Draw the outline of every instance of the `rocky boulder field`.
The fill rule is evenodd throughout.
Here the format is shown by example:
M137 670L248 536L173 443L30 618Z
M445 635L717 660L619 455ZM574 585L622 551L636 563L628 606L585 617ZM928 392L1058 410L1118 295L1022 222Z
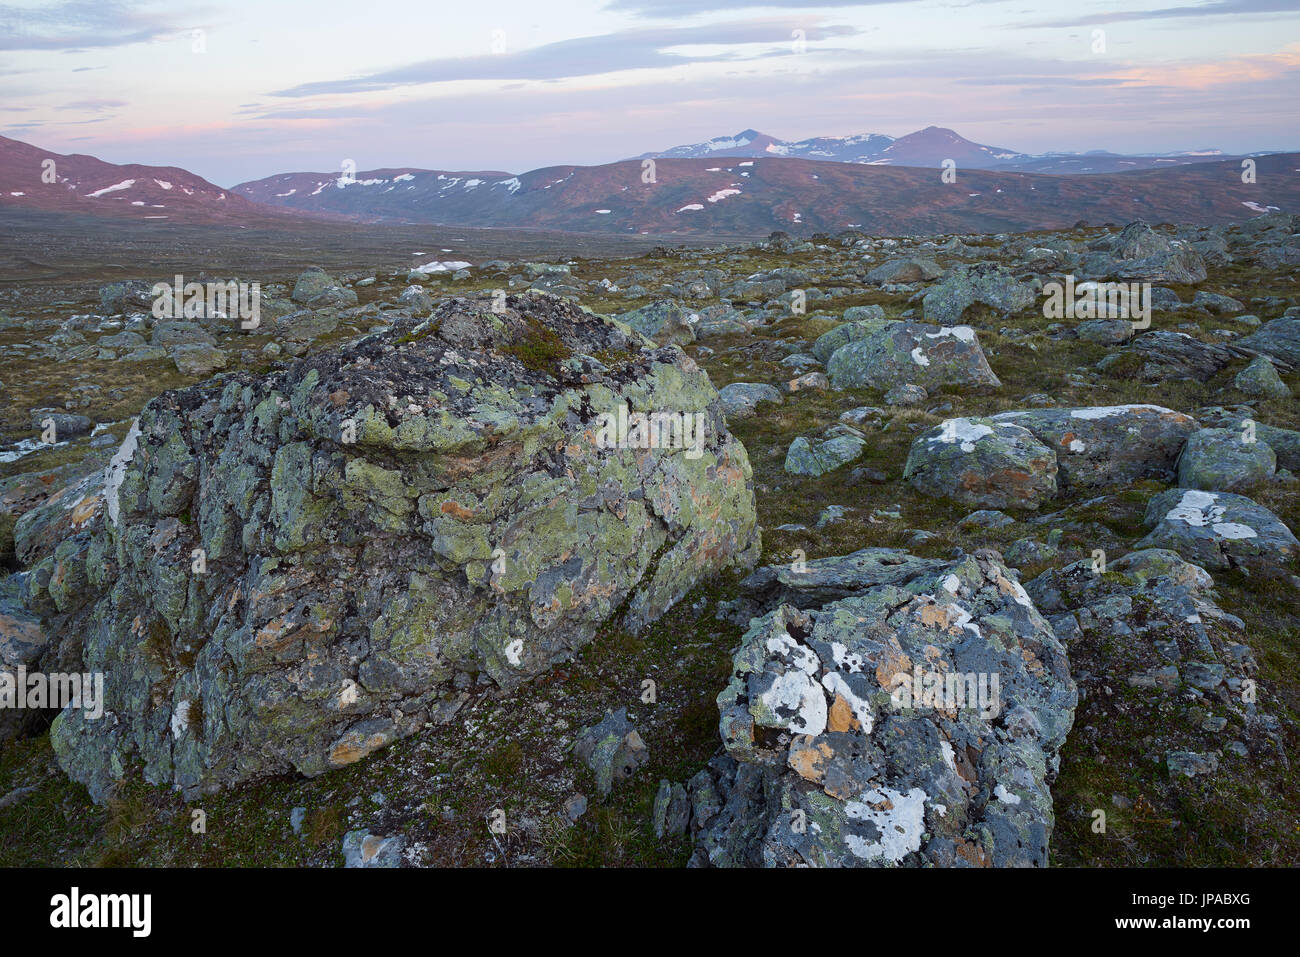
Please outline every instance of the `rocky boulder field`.
M700 248L660 247L638 258L454 261L419 268L231 276L206 263L196 281L260 282L257 320L204 302L158 319L154 274L99 286L14 283L0 293L0 857L8 865L567 866L975 866L1276 865L1300 863L1294 756L1300 747L1300 217L1273 212L1229 227L1112 224L1041 233L880 238L855 232ZM100 707L5 707L4 689L51 673L102 675Z

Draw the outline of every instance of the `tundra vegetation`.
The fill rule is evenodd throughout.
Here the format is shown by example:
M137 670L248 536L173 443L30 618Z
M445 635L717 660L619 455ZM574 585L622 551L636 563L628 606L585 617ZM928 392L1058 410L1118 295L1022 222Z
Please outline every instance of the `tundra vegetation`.
M337 248L316 268L278 252L271 267L204 262L202 282L258 283L258 323L200 303L177 319L152 312L154 283L175 286L177 268L105 281L83 269L9 284L1 291L0 670L104 674L104 717L0 710L0 863L8 865L859 865L1294 865L1300 858L1292 753L1300 753L1300 454L1300 218L1274 212L1230 227L1085 225L1054 232L885 238L856 233L532 258L503 253L445 273L349 266ZM1142 316L1111 315L1120 299L1071 315L1047 300L1086 283L1123 283ZM940 672L982 691L971 704L890 693ZM675 417L682 440L629 442L619 411Z

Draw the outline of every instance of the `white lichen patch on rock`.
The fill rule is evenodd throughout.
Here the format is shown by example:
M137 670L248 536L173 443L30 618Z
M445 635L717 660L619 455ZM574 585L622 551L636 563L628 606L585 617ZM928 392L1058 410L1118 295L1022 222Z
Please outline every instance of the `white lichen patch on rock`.
M1218 497L1215 493L1196 490L1186 490L1178 504L1165 515L1166 520L1180 521L1193 526L1210 527L1216 535L1228 539L1240 539L1256 537L1257 533L1253 528L1241 523L1221 521L1225 511L1223 507L1215 504Z
M927 795L918 787L903 793L886 787L865 792L860 800L846 802L845 813L850 820L867 822L879 829L880 837L877 841L869 841L855 834L847 834L844 840L855 857L867 860L884 858L891 863L898 863L907 855L919 850L924 829L924 814Z
M120 512L119 493L127 468L135 454L138 441L141 433L139 418L135 418L118 450L110 460L105 472L104 494L106 511L113 524L118 524Z
M976 336L973 327L965 325L958 326L945 326L940 328L938 332L932 333L925 333L926 338L937 339L935 338L950 337L966 343L971 343L975 342Z
M1172 410L1152 404L1128 404L1124 405L1077 408L1070 411L1071 418L1089 420L1118 416L1138 410L1173 414Z
M947 419L940 425L938 434L928 439L932 443L937 442L945 444L959 443L962 451L969 452L974 451L974 446L980 439L993 434L994 430L991 426L974 422L965 418Z
M794 714L780 722L788 729L799 734L818 735L825 731L827 720L827 703L824 693L815 680L807 674L799 671L791 671L776 677L768 689L760 697L766 712L773 715L783 715L786 711Z

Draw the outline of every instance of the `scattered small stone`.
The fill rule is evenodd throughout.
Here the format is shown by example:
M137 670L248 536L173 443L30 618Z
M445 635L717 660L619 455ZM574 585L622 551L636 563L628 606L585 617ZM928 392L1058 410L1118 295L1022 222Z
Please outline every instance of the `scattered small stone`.
M343 838L342 847L346 868L395 868L400 866L403 847L402 837L386 837L374 835L363 829L356 829L348 832Z
M595 775L598 790L603 797L609 795L615 783L631 778L636 770L649 759L648 749L637 731L633 728L624 707L609 713L597 724L580 733L574 747L574 752Z

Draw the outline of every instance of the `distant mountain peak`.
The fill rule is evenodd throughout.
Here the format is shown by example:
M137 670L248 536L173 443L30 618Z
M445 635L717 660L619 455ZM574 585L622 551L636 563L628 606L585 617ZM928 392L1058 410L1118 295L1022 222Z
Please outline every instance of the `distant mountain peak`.
M946 159L953 159L968 167L986 167L1022 155L1015 151L973 143L951 129L932 125L898 138L878 133L812 137L794 141L786 141L750 128L730 136L720 136L701 142L676 146L663 151L643 154L636 158L704 158L722 155L737 156L775 156L866 164L936 166Z

